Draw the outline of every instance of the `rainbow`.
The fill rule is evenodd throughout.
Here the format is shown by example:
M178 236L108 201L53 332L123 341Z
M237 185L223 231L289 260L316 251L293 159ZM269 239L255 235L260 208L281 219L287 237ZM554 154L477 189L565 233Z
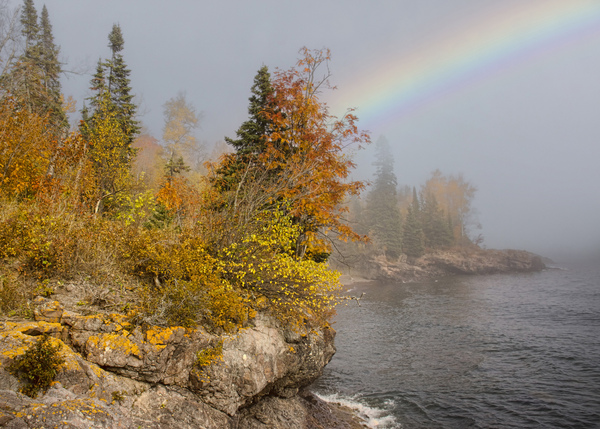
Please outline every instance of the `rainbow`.
M342 98L335 97L333 105L356 106L361 127L374 132L383 132L387 127L432 104L490 77L570 46L576 45L600 34L600 0L529 0L518 2L517 6L489 9L463 26L464 30L450 34L437 34L428 45L415 47L411 54L392 58L367 75L353 77Z

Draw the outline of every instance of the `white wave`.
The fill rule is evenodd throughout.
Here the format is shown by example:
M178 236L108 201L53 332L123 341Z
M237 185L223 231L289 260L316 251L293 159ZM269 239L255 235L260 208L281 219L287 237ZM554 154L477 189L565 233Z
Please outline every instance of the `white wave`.
M569 269L564 267L553 265L546 265L545 269L548 270L554 270L565 271L569 271Z
M396 421L395 417L389 414L389 410L371 407L361 402L355 398L343 397L337 394L323 394L315 393L315 395L324 401L330 403L338 404L353 410L360 419L371 429L398 429L402 426ZM392 399L385 401L386 407L391 408L395 405Z

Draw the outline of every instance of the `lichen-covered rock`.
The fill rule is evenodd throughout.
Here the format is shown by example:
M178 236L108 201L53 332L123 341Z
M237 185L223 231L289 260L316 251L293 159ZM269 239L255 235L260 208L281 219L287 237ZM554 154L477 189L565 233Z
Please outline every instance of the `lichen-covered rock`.
M259 396L274 394L281 397L290 397L295 395L299 389L313 382L322 372L323 367L330 361L335 352L333 345L334 331L327 328L319 332L306 332L296 335L292 343L287 335L266 317L258 317L254 327L241 330L237 335L224 339L222 361L205 370L192 372L191 388L208 404L232 416L240 408L255 400Z
M184 387L188 385L190 372L193 368L197 353L210 344L215 338L202 329L187 330L181 327L163 328L154 326L143 329L138 326L134 327L127 322L124 316L115 314L107 315L82 316L71 312L66 312L61 321L69 327L69 341L87 360L116 373L136 380Z
M30 398L12 391L0 390L0 409L2 410L0 420L2 427L10 429L23 428L45 428L56 427L77 429L96 428L131 428L130 420L116 409L111 409L101 402L92 398L79 398L67 389L52 387L41 400Z
M40 304L35 307L33 314L36 321L43 321L55 323L59 323L63 314L64 310L63 306L57 301L53 301L47 300L42 297L37 297L35 304Z
M41 298L35 301L36 314L53 321L0 321L0 426L10 428L65 427L74 428L170 428L243 429L255 427L256 416L263 414L282 421L306 422L309 414L295 395L299 389L311 383L334 354L333 340L334 332L329 328L296 332L282 329L272 318L258 316L253 325L233 335L217 337L201 329L165 328L150 326L131 326L123 315L113 314L82 315L64 309L50 300ZM43 334L50 335L53 346L59 345L61 354L65 361L50 389L33 400L19 393L20 381L6 369L16 357L22 355ZM222 358L199 368L196 363L197 352L222 343ZM246 413L243 421L239 419L241 410L262 410L252 414ZM60 310L60 319L56 321L58 313L49 313L40 309Z
M188 429L200 428L207 429L226 429L231 427L232 420L225 414L198 400L197 396L184 389L160 386L153 388L137 397L131 408L132 427L141 427L147 429L161 429L165 428Z

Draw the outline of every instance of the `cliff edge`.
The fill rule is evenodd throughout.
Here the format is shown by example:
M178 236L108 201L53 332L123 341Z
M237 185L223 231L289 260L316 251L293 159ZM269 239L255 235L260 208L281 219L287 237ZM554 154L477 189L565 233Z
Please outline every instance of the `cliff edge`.
M342 418L327 405L304 389L317 378L335 353L334 342L335 331L329 328L294 331L282 328L273 318L261 314L247 327L234 334L217 336L209 333L201 328L187 329L180 327L132 326L123 315L102 313L85 315L66 309L58 302L38 296L34 304L34 321L14 320L0 320L0 428L161 428L250 429L355 428L358 424ZM52 344L60 346L60 354L66 361L48 390L34 399L19 393L20 382L8 369L11 363L43 334L49 334ZM214 350L219 350L216 358L208 360L199 358Z

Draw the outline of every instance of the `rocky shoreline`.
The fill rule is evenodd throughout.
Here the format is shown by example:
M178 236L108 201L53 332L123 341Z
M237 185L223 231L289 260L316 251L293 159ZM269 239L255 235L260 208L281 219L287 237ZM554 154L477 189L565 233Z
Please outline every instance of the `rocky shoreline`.
M428 253L418 258L408 258L404 255L394 261L389 261L383 256L367 258L360 262L349 274L359 276L371 280L386 280L406 282L421 281L454 275L484 275L504 273L532 272L541 271L546 267L541 257L530 252L519 250L501 250L470 248L457 248L446 250L438 250Z
M87 309L82 311L65 297L61 302L39 296L32 304L33 320L0 319L0 428L38 428L63 427L67 428L288 429L360 429L365 427L350 409L323 401L306 389L322 372L335 353L334 341L335 331L329 327L317 329L306 327L297 331L283 328L277 321L263 314L258 315L248 326L231 335L215 335L201 328L187 329L181 327L133 326L124 315ZM414 260L404 257L392 262L380 257L364 261L355 274L364 278L400 281L417 281L457 274L485 274L541 271L545 266L540 257L525 251L507 250L455 249L430 253ZM8 369L11 363L43 334L49 335L53 344L59 346L66 362L49 390L33 399L19 393L20 382ZM198 365L198 353L216 348L222 349L221 357L207 364Z
M202 329L167 328L130 325L124 315L101 313L84 315L63 307L60 302L38 297L34 304L34 320L0 320L0 428L37 428L64 427L68 428L287 429L356 429L364 427L349 410L326 403L310 393L306 388L318 377L335 352L334 341L335 331L329 327L296 331L282 328L275 320L264 315L258 315L251 325L232 335L213 335ZM61 347L61 354L66 362L49 390L33 399L19 393L20 382L6 368L43 334L48 334L53 344ZM222 357L204 366L198 366L198 352L216 347L222 344Z

